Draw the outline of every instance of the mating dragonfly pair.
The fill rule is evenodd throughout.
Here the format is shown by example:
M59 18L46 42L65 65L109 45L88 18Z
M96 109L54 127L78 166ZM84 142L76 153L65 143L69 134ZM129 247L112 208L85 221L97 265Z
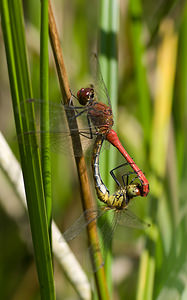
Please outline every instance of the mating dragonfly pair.
M83 88L77 92L77 97L73 95L71 96L76 98L82 106L72 107L76 112L75 118L85 113L87 117L87 121L89 126L87 132L80 131L80 134L91 139L96 136L93 148L92 159L92 169L96 192L99 200L105 204L98 210L94 211L86 211L81 216L72 226L65 231L64 236L66 240L70 240L77 236L82 230L84 228L93 221L107 212L115 212L111 228L107 228L107 232L104 233L104 245L109 244L108 240L110 239L118 223L124 224L131 227L145 228L145 223L140 220L127 209L130 200L138 196L146 197L149 192L149 182L145 176L121 144L116 133L112 128L113 124L114 124L112 111L108 94L105 86L105 94L107 97L109 105L98 101L96 95L94 88L90 87L91 88ZM126 162L110 171L111 175L115 181L118 187L117 191L115 193L111 194L109 190L104 183L101 177L99 166L99 160L102 146L105 139L116 148L122 155ZM114 171L124 166L128 166L128 172L122 175L122 185L115 176ZM85 216L88 221L84 220ZM123 216L125 220L123 222Z
M124 148L120 142L118 137L116 133L112 128L113 124L114 124L112 111L111 106L101 102L98 102L96 97L95 92L93 87L89 88L83 88L77 92L77 98L80 104L84 106L84 108L81 107L82 111L77 114L76 117L83 113L87 112L87 118L90 130L90 138L94 137L93 136L92 129L92 125L93 125L96 138L93 151L92 160L92 164L93 174L95 185L96 191L99 199L106 204L109 208L123 209L127 206L131 198L138 196L146 197L149 192L149 183L147 179L143 173L136 164ZM125 159L125 163L124 164L113 169L110 173L117 184L119 188L117 192L112 195L111 196L109 191L102 181L99 169L99 158L101 150L102 145L104 140L106 140L119 150L119 151ZM130 165L131 171L127 173L122 176L123 182L123 187L119 182L115 176L113 171L125 165ZM110 100L105 86L104 86L108 100L109 105L110 104ZM134 178L129 182L129 176L134 174ZM137 178L140 182L133 183Z
M101 73L99 82L100 86L99 89L92 86L87 88L83 88L78 91L75 97L72 93L72 98L69 105L63 105L64 111L74 110L75 114L75 119L82 115L86 115L88 126L77 132L82 136L92 139L96 137L95 139L92 156L92 169L96 192L98 197L105 205L102 210L98 210L96 216L93 217L93 221L107 211L114 211L120 215L122 211L129 216L129 211L127 211L127 207L131 199L138 196L146 197L149 192L149 182L139 167L138 167L122 145L116 133L112 128L114 123L112 110L109 95L101 75ZM101 177L99 166L99 159L102 146L105 140L118 149L126 162L122 165L117 167L109 172L115 181L118 187L117 191L111 195L109 190L105 185ZM89 224L82 220L90 212L86 212L76 224L65 232L65 237L69 240L75 237L82 229ZM114 173L114 171L124 166L128 166L128 172L122 175L122 184L118 181ZM77 99L80 105L81 106L72 106L73 97ZM74 133L74 129L71 127L72 133ZM115 226L119 222L115 221ZM103 102L98 101L102 99ZM92 220L89 219L90 224ZM70 231L71 237L69 234ZM79 225L83 223L83 225ZM113 227L112 231L114 231Z

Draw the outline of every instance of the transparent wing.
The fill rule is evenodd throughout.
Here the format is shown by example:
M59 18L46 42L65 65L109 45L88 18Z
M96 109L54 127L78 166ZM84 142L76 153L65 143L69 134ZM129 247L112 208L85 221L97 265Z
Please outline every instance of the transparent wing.
M50 150L55 153L59 153L58 152L70 155L73 155L73 151L72 142L70 135L66 132L51 132L49 133L50 139ZM81 138L81 142L82 148L76 146L74 156L78 157L82 156L82 152L81 148L84 152L86 156L90 157L92 153L92 150L94 141L89 139L89 140L83 137L79 137ZM37 137L39 148L40 146L40 139L41 131L30 131L23 133L24 137L27 136L36 135ZM18 137L18 143L22 143L22 136L21 133ZM29 143L29 140L27 138L26 143L30 144ZM44 132L42 133L48 134L48 132ZM34 146L32 147L36 147L38 146Z
M88 130L87 111L85 107L81 106L76 107L72 106L64 105L62 103L58 103L52 102L49 101L50 126L50 132L67 132L69 133L68 125L67 121L66 114L71 114L72 112L72 119L74 118L73 115L81 114L81 118L77 118L77 120L80 124L78 125L80 126L79 130ZM45 101L38 99L28 99L21 103L21 106L24 106L25 104L34 108L36 119L36 125L40 125L40 114L42 105L45 105ZM76 128L72 128L72 132L76 130ZM24 118L25 116L23 113L22 117Z
M95 266L98 266L96 267L95 267L94 272L96 272L104 265L105 261L105 259L108 249L110 249L113 235L115 231L116 227L118 223L118 215L116 214L114 209L108 209L106 206L105 209L105 216L101 215L103 216L97 221L100 222L100 220L103 224L100 226L98 225L99 230L101 234L102 238L100 239L99 248L94 247L96 246L91 246L89 247L89 251L94 259L97 259L97 255L96 257L95 252L100 251L102 255L103 261L98 264L96 261ZM105 218L106 214L108 218L109 213L111 215L110 222L107 220Z
M110 221L108 221L106 220L100 228L100 229L102 236L102 242L103 252L107 252L108 249L111 244L111 241L117 225L118 223L118 215L115 210L116 209L108 209L107 212L107 217L111 216L109 217Z
M120 218L118 218L118 223L119 225L128 227L133 228L144 230L151 226L150 224L145 222L136 216L133 212L128 209L124 209L124 210L120 212Z
M26 101L26 105L34 106L35 113L36 117L36 131L30 131L22 133L26 136L35 134L39 137L41 133L49 134L51 142L51 150L55 152L60 151L67 153L72 146L71 142L70 135L73 134L77 135L78 133L81 137L81 141L83 146L85 152L94 143L89 141L91 137L90 135L92 132L92 137L95 137L96 131L91 123L88 127L87 111L85 111L85 107L76 107L64 105L56 103L49 103L50 119L50 128L48 132L41 131L39 127L40 121L40 115L41 105L45 102L41 100L32 99ZM71 134L67 123L66 113L71 114L72 111L76 114L82 113L81 116L76 118L78 122L79 129L75 128L71 125ZM77 146L75 155L79 157L82 153ZM18 142L22 141L22 136L18 137ZM25 119L25 114L21 116ZM25 105L23 102L21 105ZM72 122L76 119L72 119ZM99 125L102 126L103 124Z
M93 210L87 210L81 214L79 218L63 233L63 236L67 242L73 239L79 235L82 231L82 230L86 228L88 224L89 224L100 217L105 213L105 210L99 209L97 209Z
M135 215L130 211L126 209L122 211L118 211L114 209L111 209L107 207L103 207L93 210L87 210L62 234L66 241L70 241L78 236L91 222L100 220L106 213L111 215L111 220L112 221L108 222L104 219L102 226L98 227L102 235L102 241L99 246L99 249L94 246L90 246L88 249L94 259L98 259L94 252L101 251L103 257L103 261L94 271L95 273L98 269L104 265L105 260L105 256L108 250L111 245L112 238L118 224L124 226L140 229L145 229L150 226L150 225L141 220ZM61 239L59 242L63 242ZM97 263L94 265L98 265Z
M82 132L82 131L88 133L90 132L90 127L94 134L95 133L95 129L92 123L88 123L88 110L92 110L92 111L96 110L98 112L97 108L93 106L88 107L88 106L76 106L72 106L64 105L60 103L49 102L50 124L50 132L69 132L68 127L66 115L66 113L70 115L70 118L72 121L76 118L79 127L79 131ZM32 107L32 109L34 109L36 117L36 125L40 125L40 113L42 104L46 104L43 100L33 99L28 99L21 103L21 106L27 105ZM101 122L98 126L98 128L101 127L106 124ZM78 129L72 127L71 130L73 132ZM103 120L105 115L103 112L103 118L101 115L101 120ZM24 114L22 114L22 118L26 118ZM99 111L100 114L102 114L102 111ZM72 112L72 117L71 115Z
M95 247L89 247L89 251L90 251L93 257L96 257L92 254L94 254L94 252L100 250L103 256L103 261L98 268L94 270L95 272L104 265L105 261L105 259L108 249L110 249L113 237L117 226L120 225L128 227L133 228L144 230L150 226L150 224L148 224L141 220L134 214L130 211L126 209L122 210L124 211L112 209L108 209L107 211L106 209L107 215L111 213L111 221L109 222L105 221L101 227L100 226L100 231L102 235L102 239L99 246L99 249L95 249Z
M93 86L97 96L98 101L102 102L111 107L111 103L108 91L102 75L101 68L100 66L98 57L96 53L94 53L92 54L91 63L91 68L93 76Z

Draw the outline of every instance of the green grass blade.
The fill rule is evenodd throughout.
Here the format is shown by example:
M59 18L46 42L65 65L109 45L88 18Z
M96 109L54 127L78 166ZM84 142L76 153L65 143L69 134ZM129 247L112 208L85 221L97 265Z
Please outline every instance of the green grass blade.
M48 76L49 71L48 70L49 61L48 56L48 0L41 0L41 26L40 49L40 96L43 101L41 107L41 125L40 123L41 131L41 154L42 170L44 189L45 198L48 223L49 233L50 235L51 229L52 208L51 189L51 169L50 146L50 138L48 133L50 128L49 119L49 102L48 91L49 87Z
M157 220L160 233L160 237L155 244L150 241L148 243L149 257L149 261L147 265L147 278L144 293L144 297L141 299L148 299L148 296L153 295L153 291L150 291L150 287L154 288L153 281L155 277L155 265L162 260L165 254L168 253L172 243L172 235L174 224L175 224L173 203L167 195L166 183L164 179L166 172L166 163L169 155L171 155L171 148L168 154L168 145L170 137L170 120L172 111L173 89L175 74L176 63L177 43L177 36L174 31L173 24L168 21L164 21L160 28L160 34L162 37L162 42L160 45L157 58L157 70L159 77L155 99L154 108L151 148L150 159L151 163L152 177L150 181L150 186L152 186L152 197L158 201L157 208L150 202L150 212L153 220ZM158 256L158 262L156 255L159 248L159 240L162 241L161 245L162 252L161 250ZM175 200L175 205L178 206L177 199ZM170 161L174 161L172 157Z
M129 9L131 32L131 37L133 57L133 61L135 73L135 84L138 98L137 102L138 106L138 115L141 122L143 128L144 136L143 141L145 145L145 150L148 150L150 146L151 112L151 104L149 91L147 79L147 72L145 64L145 58L146 56L144 43L143 43L142 4L140 0L131 0L129 3ZM153 255L144 250L144 251L140 260L140 267L138 280L137 295L137 300L144 299L151 299L153 292L152 290L153 288L154 268L150 267L155 264ZM142 265L145 259L146 256L146 264ZM147 159L143 160L147 162Z
M179 35L179 45L178 58L177 65L178 63L177 73L176 84L174 104L174 111L173 109L175 125L176 143L176 147L178 163L178 167L179 179L182 175L183 164L184 160L184 153L185 143L186 131L184 125L186 121L185 119L186 109L187 87L186 83L187 81L187 54L186 56L187 50L187 4L185 7L181 25Z
M0 197L0 202L3 207L8 197L11 204L4 209L9 217L14 220L18 227L22 232L23 226L23 219L27 219L26 215L27 211L26 199L21 167L1 132L0 133L0 176L2 181L3 177L6 180L0 182L7 183L6 191L2 197ZM62 269L65 275L70 282L73 288L76 290L78 297L85 300L91 299L91 288L88 280L86 276L74 255L72 251L64 239L62 234L57 226L53 220L52 225L53 251L54 256L58 262ZM21 234L25 243L28 244L28 239L30 242L31 238L25 234L24 238L22 234ZM29 248L29 253L32 253L32 248ZM17 212L19 209L19 219L17 216ZM10 192L14 196L10 198ZM27 292L27 286L26 289Z
M100 6L100 30L99 53L99 57L103 79L109 92L110 97L112 105L112 109L115 117L116 117L117 105L117 94L118 88L117 84L118 80L117 55L117 37L118 25L119 7L117 2L113 1L108 1L102 0ZM106 185L110 190L114 189L114 183L109 173L112 168L112 166L116 165L116 151L111 148L108 152L101 153L101 161L104 162L101 166L101 173L104 181ZM111 253L111 249L108 249L105 262L105 266L107 277L108 285L110 288L110 292L112 295L111 263L112 261ZM109 217L106 216L106 218L103 218L103 222L110 222Z
M33 242L39 281L41 290L41 299L55 299L54 285L52 263L49 239L47 227L47 222L41 173L39 155L35 137L23 135L24 130L25 131L31 130L31 124L33 124L33 119L30 123L30 117L33 117L33 110L28 111L26 105L20 105L26 99L32 97L31 84L30 84L27 60L23 22L23 13L20 1L9 1L3 0L1 3L1 10L2 26L7 60L12 98L17 134L20 136L19 141L20 158L23 172L26 195Z
M150 133L150 127L151 105L148 85L147 78L145 62L145 49L142 38L143 33L142 18L142 9L140 0L131 0L129 4L130 15L131 21L131 35L132 41L133 55L135 74L137 94L138 98L139 112L139 118L142 124L144 133L144 141L148 147L149 143Z
M144 251L141 256L140 266L139 271L139 278L137 291L137 295L136 299L139 300L145 300L152 299L153 292L153 288L154 278L149 278L149 276L154 276L155 270L153 270L151 269L155 267L155 261L153 257L149 257L149 254L147 250L144 250ZM147 282L151 283L151 285L147 287Z

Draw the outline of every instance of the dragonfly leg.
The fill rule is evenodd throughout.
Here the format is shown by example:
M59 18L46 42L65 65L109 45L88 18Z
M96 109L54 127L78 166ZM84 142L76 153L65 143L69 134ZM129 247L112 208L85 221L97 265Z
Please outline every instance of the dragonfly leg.
M110 173L110 174L119 187L121 187L121 185L119 181L117 179L114 173L114 170L117 168L115 168L111 170Z
M87 114L87 118L88 124L89 132L85 131L86 132L82 131L79 131L79 134L84 137L89 139L93 139L93 134L92 130L91 123L89 116Z
M129 172L123 175L122 174L122 179L126 176L127 176L129 180L129 175L137 174L133 171L129 171ZM135 179L140 178L137 176L135 176L131 181L129 184L128 179L127 181L127 185L130 184L133 182L134 182Z
M89 126L90 139L94 138L93 137L93 135L91 125L91 121L89 116L87 113L88 128Z
M70 104L72 104L72 98L76 98L74 99L78 100L77 96L75 96L72 92L70 88L69 90L71 94L71 100L70 98L71 103L69 101L69 105Z
M70 105L69 108L72 109L77 110L81 110L81 109L85 111L87 108L84 106L78 106Z
M85 112L86 112L86 109L85 108L72 106L72 108L75 112L76 110L76 114L70 119L78 118L77 117L81 115ZM80 112L77 112L77 109L84 109Z
M135 176L131 181L130 184L134 182L135 179L139 179L141 183L142 183L139 177L139 175ZM139 169L137 173L142 171L140 170ZM132 174L136 173L134 172L130 173Z
M124 186L128 186L128 185L133 183L135 179L139 178L137 177L139 176L136 176L132 179L130 183L129 182L129 175L135 174L135 172L133 171L131 172L130 170L129 172L123 175L122 178L123 184ZM129 163L125 163L123 164L122 164L116 167L110 171L110 173L113 178L118 185L119 186L121 186L119 182L114 174L114 171L126 165L129 165ZM126 181L125 179L126 176Z
M90 133L91 132L87 132L79 131L79 135L80 135L86 138L91 139L94 137L92 136L91 138Z
M117 184L117 185L121 187L121 186L119 182L114 174L114 171L126 165L129 165L129 163L126 163L122 164L116 167L110 171L110 174L113 178ZM122 177L122 181L123 179L124 180L123 178L123 176L125 176L124 174ZM124 184L124 182L125 181L123 181L124 187L126 184Z
M131 180L130 184L132 184L135 180L136 179L140 178L137 176L136 176Z
M68 104L69 106L73 106L73 102L72 95L71 93L71 97Z
M112 172L126 165L129 165L129 163L126 163L122 164L114 168L109 172L112 173L110 172L114 173ZM114 174L114 176L115 176L115 175Z
M126 165L130 165L130 166L134 163L129 163L127 162L118 166L111 170L113 171L118 169ZM134 174L137 172L133 171L131 172L129 171L128 173L124 174L124 176L127 174L131 175L129 174ZM137 171L139 172L142 170ZM137 177L138 177L138 176L137 175Z

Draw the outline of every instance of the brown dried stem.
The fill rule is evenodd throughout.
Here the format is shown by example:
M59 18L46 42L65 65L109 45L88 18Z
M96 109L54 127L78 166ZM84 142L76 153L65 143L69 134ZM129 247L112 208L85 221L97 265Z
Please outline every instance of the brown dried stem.
M60 41L50 1L49 2L49 28L50 40L52 48L58 74L59 82L64 103L66 104L70 101L71 95L67 73L65 67L61 48ZM82 204L84 210L94 210L94 203L90 189L85 161L83 154L79 157L75 157L78 174L80 185ZM98 294L100 299L109 299L108 289L107 287L105 274L104 267L100 267L102 263L102 256L100 251L98 251L92 255L92 263L95 270L99 270L95 273L95 277ZM87 227L88 239L91 246L98 249L99 241L97 232L96 221L92 221ZM78 132L76 135L72 135L72 141L74 153L77 151L78 146L82 154L82 148ZM73 111L71 114L71 122L70 119L70 115L67 115L67 118L70 130L72 126L78 129L76 118L73 118L73 122L72 119ZM92 216L88 213L89 217Z

